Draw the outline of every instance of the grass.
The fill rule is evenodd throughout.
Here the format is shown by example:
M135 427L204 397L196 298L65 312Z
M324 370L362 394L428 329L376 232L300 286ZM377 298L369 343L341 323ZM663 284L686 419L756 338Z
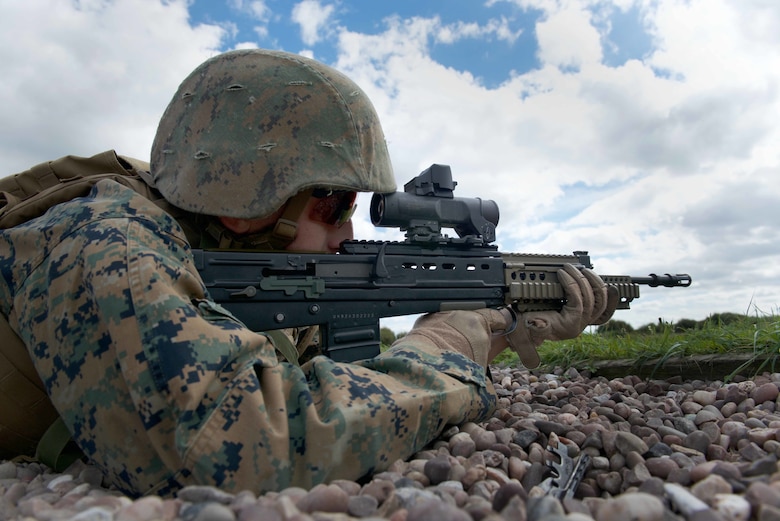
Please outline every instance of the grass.
M548 371L556 367L575 367L579 369L592 369L596 361L626 359L635 361L634 366L653 364L659 367L672 358L700 355L749 355L748 361L730 375L731 377L760 360L759 371L780 369L780 319L777 315L756 314L756 316L721 313L699 322L687 319L675 323L651 324L635 330L629 325L619 321L612 321L594 331L589 331L572 340L556 342L545 342L539 349L542 365L540 369ZM516 365L518 360L517 354L505 350L493 363L504 365Z

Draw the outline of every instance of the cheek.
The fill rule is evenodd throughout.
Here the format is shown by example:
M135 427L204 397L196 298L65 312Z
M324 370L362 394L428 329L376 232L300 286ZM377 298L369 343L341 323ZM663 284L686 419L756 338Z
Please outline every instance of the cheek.
M295 240L285 249L292 251L327 251L328 235L328 230L326 226L320 223L313 222L306 219L303 219L299 222Z
M332 248L338 249L338 244L345 240L350 240L354 238L354 233L353 224L351 220L344 224L341 228L336 229L336 233L332 239L336 241L335 245L331 244Z

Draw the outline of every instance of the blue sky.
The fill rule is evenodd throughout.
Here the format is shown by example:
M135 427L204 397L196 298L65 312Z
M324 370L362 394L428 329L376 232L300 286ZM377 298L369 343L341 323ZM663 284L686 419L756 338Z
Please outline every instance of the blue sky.
M459 0L449 1L444 0L428 1L400 0L389 2L356 1L328 3L311 2L326 8L329 14L328 25L339 25L361 33L376 34L386 28L386 19L438 18L443 25L474 24L485 27L498 21L504 23L509 34L503 36L496 34L464 36L452 42L430 41L430 56L447 67L469 71L489 87L496 87L512 74L522 74L541 65L537 57L538 46L535 36L535 23L545 12L531 6L521 6L509 1L484 2ZM294 20L293 10L300 4L281 0L270 0L263 3L196 0L188 7L193 23L232 23L234 28L225 42L225 48L247 41L255 41L261 46L289 50L296 49L312 51L317 58L326 62L334 62L336 57L331 34L322 34L316 43L304 41L300 24ZM604 37L605 63L616 67L631 59L640 59L651 50L651 40L637 4L623 8L608 4L589 6Z
M502 251L552 253L589 250L598 273L642 275L652 272L689 272L695 284L686 290L645 290L631 310L616 317L637 326L658 320L701 319L714 312L776 313L780 294L780 147L780 3L763 0L488 0L484 1L230 0L117 0L66 2L59 0L0 1L0 114L0 148L6 175L66 154L89 155L110 148L131 156L147 158L159 118L180 81L203 60L229 49L251 47L280 49L316 58L348 74L369 94L381 118L399 187L433 162L451 165L458 195L494 199L502 210L497 242ZM354 224L358 238L398 238L399 232L373 228L367 217L368 197L362 195Z
M539 65L535 56L536 42L533 36L534 24L539 12L533 9L523 9L509 2L496 2L489 6L473 1L401 1L388 2L360 1L334 3L329 24L337 24L358 32L375 34L385 29L387 18L439 18L443 24L473 23L484 26L494 20L504 19L513 34L512 41L500 40L496 35L488 38L489 46L485 45L485 39L463 38L451 43L430 42L431 56L440 63L461 70L468 70L483 80L487 86L496 86L506 79L511 71L524 72ZM253 39L263 46L285 49L310 49L320 61L335 62L336 53L327 34L313 46L303 41L299 24L293 21L292 12L296 3L277 0L263 3L267 10L261 16L247 16L251 9L245 2L240 9L235 3L197 0L189 7L193 22L223 22L229 20L236 24L236 32L230 36L229 45ZM267 35L258 35L257 26L267 29Z

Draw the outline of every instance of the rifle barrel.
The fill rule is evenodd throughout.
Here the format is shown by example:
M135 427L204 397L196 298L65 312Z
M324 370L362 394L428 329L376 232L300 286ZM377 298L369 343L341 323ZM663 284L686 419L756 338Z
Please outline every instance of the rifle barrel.
M687 287L691 285L692 280L690 275L686 274L680 274L672 275L667 273L663 275L651 274L646 277L631 277L631 282L638 284L644 284L653 287L663 286L664 287Z

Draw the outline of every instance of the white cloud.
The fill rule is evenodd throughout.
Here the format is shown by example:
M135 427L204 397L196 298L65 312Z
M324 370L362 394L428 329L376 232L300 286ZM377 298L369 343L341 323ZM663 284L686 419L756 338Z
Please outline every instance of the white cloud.
M292 19L301 27L301 39L305 45L313 45L320 41L322 37L321 31L327 29L336 8L332 5L323 5L317 0L303 0L295 5L292 10Z
M229 7L240 14L241 17L245 16L258 22L252 29L259 40L264 40L268 38L269 34L269 30L268 26L273 16L273 13L264 0L253 0L249 1L239 0L228 0ZM246 48L246 44L240 44L237 48ZM252 46L257 47L256 42Z
M249 16L258 21L267 22L270 18L272 13L270 8L267 6L265 1L261 0L253 0L249 1L239 0L229 0L228 4L233 9L241 13Z
M591 15L589 11L575 7L557 11L548 15L547 19L536 24L536 31L539 47L538 55L542 63L564 68L573 68L578 69L584 65L600 63L602 58L602 52L599 33L591 23Z
M5 173L18 171L38 162L68 154L90 155L109 148L122 146L123 153L147 158L159 118L179 83L198 63L217 52L225 30L211 25L190 26L186 0L161 3L137 0L73 4L56 0L31 0L26 2L5 2L0 20L0 65L2 72L0 95L5 101L0 107L0 153L3 157Z
M438 43L451 44L459 40L466 38L470 38L474 39L495 36L497 40L505 42L512 45L522 33L522 29L516 30L511 30L509 21L504 17L497 19L490 19L486 24L482 25L475 22L465 22L461 21L451 24L441 24L437 16L435 23L440 26L433 36Z
M772 224L780 218L780 154L778 150L780 51L774 31L754 29L742 20L778 20L779 7L763 2L661 0L640 5L644 23L652 30L653 48L648 56L613 68L603 63L602 41L587 2L522 1L518 3L546 11L536 26L542 68L513 76L494 90L483 87L470 73L445 67L431 58L427 43L432 39L447 40L437 18L391 19L382 35L341 32L339 65L368 90L382 117L400 184L433 162L452 164L460 195L496 198L502 210L498 241L503 250L562 253L589 248L600 273L644 275L652 271L688 271L694 276L694 286L686 290L646 289L631 313L620 317L637 325L658 319L701 318L719 310L744 311L752 302L768 310L777 308L780 270L770 259L780 256L780 235ZM475 26L463 25L459 37L475 34ZM629 9L628 1L617 7Z

